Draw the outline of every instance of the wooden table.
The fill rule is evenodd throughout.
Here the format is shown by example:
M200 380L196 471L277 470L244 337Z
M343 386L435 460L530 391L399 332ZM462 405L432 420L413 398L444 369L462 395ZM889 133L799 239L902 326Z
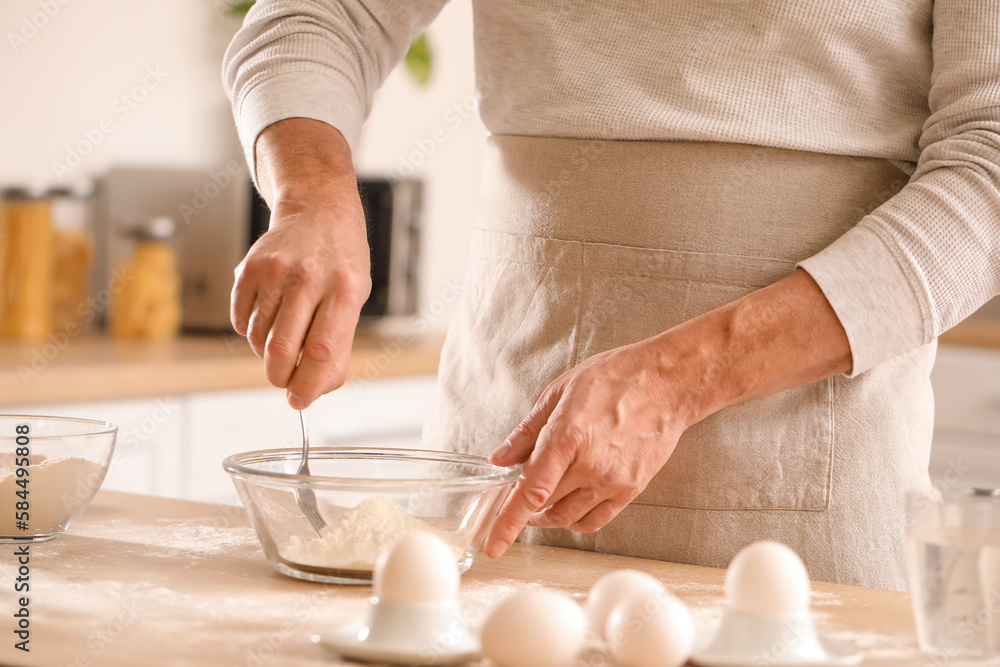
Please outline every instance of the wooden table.
M265 559L242 508L213 505L102 491L85 513L60 539L30 547L30 654L13 649L14 580L17 576L13 545L0 546L0 661L5 665L59 666L155 666L286 667L344 664L309 637L333 626L363 617L371 588L321 585L299 581L274 573ZM462 603L471 623L479 623L490 608L516 588L542 585L562 590L581 602L590 586L603 574L624 567L642 569L659 578L689 605L699 626L717 621L722 601L723 570L517 544L504 558L492 562L482 556L462 579ZM863 588L815 583L812 606L820 629L863 648L869 665L925 665L917 649L908 595Z

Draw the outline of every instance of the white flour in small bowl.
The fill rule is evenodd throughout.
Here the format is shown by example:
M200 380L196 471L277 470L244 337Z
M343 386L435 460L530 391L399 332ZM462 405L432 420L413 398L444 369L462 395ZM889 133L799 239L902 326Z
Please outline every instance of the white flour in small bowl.
M103 465L83 458L68 457L56 459L46 459L26 467L27 476L19 477L12 471L0 480L0 535L9 536L41 535L54 533L77 509L95 493L103 478ZM27 500L29 530L21 531L16 524L18 502ZM26 484L19 486L18 481L27 479Z
M381 551L405 533L416 531L429 532L439 537L458 551L455 534L443 532L410 515L398 504L384 497L373 497L363 501L347 513L338 524L325 526L318 537L292 536L287 542L279 547L279 553L287 561L311 566L350 570L372 570Z

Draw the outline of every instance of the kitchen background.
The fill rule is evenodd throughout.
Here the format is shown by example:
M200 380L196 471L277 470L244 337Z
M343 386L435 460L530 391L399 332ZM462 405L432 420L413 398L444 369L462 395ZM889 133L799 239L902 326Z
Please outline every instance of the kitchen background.
M189 204L197 209L197 197L211 192L214 213L187 224L208 226L247 203L235 194L246 185L243 161L220 76L222 54L240 22L223 0L5 0L0 8L0 91L0 187L73 185L131 168L183 170L193 179ZM376 177L415 177L423 183L415 313L372 325L397 342L417 331L438 341L451 316L467 260L466 252L474 213L484 129L474 112L471 6L455 0L426 32L433 54L431 79L423 86L403 67L396 68L378 95L355 159L360 173ZM220 391L178 391L140 398L125 389L116 398L103 386L90 401L85 388L69 402L27 396L27 380L12 367L41 349L42 343L0 343L8 386L0 411L102 418L122 426L117 453L106 487L202 500L237 501L220 463L227 454L257 448L290 446L298 442L297 420L278 390L260 386ZM1000 305L990 304L951 337L952 345L942 345L934 377L938 409L932 476L937 484L1000 484ZM420 426L433 401L434 373L379 373L378 380L356 382L317 403L309 412L317 444L357 442L402 445L418 444ZM61 347L40 372L52 372L75 352ZM91 332L67 341L77 353L103 334ZM95 361L92 385L99 388L108 380ZM113 233L98 228L98 247ZM399 355L388 355L386 365L401 364ZM220 174L234 175L227 185L220 185ZM136 358L134 343L126 356Z

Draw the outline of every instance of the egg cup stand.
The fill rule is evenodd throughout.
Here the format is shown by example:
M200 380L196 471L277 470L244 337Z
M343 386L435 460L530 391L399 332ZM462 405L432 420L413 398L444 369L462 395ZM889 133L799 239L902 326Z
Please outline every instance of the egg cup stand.
M839 667L859 664L863 656L848 645L833 638L818 635L810 612L794 614L766 616L742 613L727 609L713 638L706 648L696 653L691 659L692 663L706 667L730 667L761 664L790 666L799 665Z
M480 658L480 646L476 638L469 634L457 602L408 604L379 602L378 598L372 597L367 623L342 627L313 637L312 642L320 644L346 658L402 664L449 665L472 661Z

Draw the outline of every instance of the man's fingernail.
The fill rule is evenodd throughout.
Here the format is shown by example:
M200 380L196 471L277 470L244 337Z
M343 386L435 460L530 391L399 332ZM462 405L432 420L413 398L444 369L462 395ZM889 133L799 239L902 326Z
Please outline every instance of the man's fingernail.
M504 457L510 450L512 446L509 440L506 441L500 446L493 451L490 456L490 460L498 460Z
M491 558L498 558L504 554L508 547L508 545L503 540L498 540L491 543L487 551L487 555Z
M288 392L287 395L287 401L292 408L300 410L305 408L305 400L295 394Z

